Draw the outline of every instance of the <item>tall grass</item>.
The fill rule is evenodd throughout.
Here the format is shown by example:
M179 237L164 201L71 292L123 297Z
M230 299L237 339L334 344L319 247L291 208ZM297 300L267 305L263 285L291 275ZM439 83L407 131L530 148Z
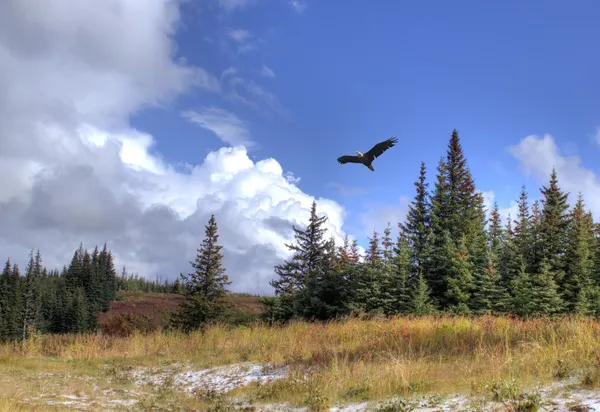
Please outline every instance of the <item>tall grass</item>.
M546 318L523 320L490 316L475 317L430 316L365 320L357 319L321 324L297 322L279 328L257 323L251 326L230 327L223 325L212 326L204 333L159 332L121 337L104 336L99 334L54 336L34 336L26 345L0 344L0 362L53 359L101 361L118 360L133 364L181 361L192 361L200 367L246 361L292 365L292 375L289 379L263 387L250 387L257 398L305 401L320 396L327 400L380 398L395 394L422 392L479 391L486 382L514 378L523 383L544 382L580 373L587 376L588 385L599 386L600 368L600 322L584 317Z

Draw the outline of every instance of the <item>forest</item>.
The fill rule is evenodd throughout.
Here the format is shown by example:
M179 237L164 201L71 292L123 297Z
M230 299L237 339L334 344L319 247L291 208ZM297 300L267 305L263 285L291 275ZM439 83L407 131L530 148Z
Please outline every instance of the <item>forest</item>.
M392 240L390 222L381 235L374 230L364 255L360 255L357 241L345 238L343 244L336 244L324 227L327 217L318 214L316 201L312 206L310 218L304 228L294 227L296 242L288 245L293 257L274 267L273 296L259 297L263 306L262 321L272 324L293 320L320 321L339 319L360 314L371 316L455 314L460 315L507 315L523 317L575 314L598 317L600 313L600 226L586 208L581 192L576 197L561 190L556 170L551 171L548 184L540 187L541 199L530 202L524 185L518 198L518 213L502 223L497 204L490 212L485 210L482 194L477 189L455 129L449 141L445 157L440 158L433 184L428 183L426 165L422 163L414 185L416 189L405 222L398 222L398 237ZM112 255L105 245L90 252L81 245L75 251L70 263L59 270L44 267L40 251L31 251L27 267L23 270L8 259L0 276L0 340L26 339L32 331L54 334L92 332L98 330L98 315L109 310L119 291L175 293L186 297L168 325L190 331L210 323L226 321L228 287L231 283L222 262L222 247L218 243L218 227L214 214L206 227L206 235L192 264L194 271L187 275L182 274L173 282L150 281L141 277L116 273Z
M273 321L301 318L308 320L336 318L354 313L393 315L400 314L422 315L439 313L469 315L488 314L524 317L574 314L600 316L600 227L586 207L582 194L572 195L561 190L556 170L550 171L548 184L540 187L541 199L530 202L527 189L523 185L518 198L518 213L502 223L497 203L487 216L482 195L477 189L461 145L458 132L454 130L449 141L445 158L439 160L434 181L430 191L426 165L422 162L415 186L416 190L405 221L398 223L398 239L391 239L390 223L381 235L374 231L364 256L359 255L357 242L346 239L342 245L336 245L323 228L327 216L318 216L315 202L306 229L295 228L296 244L288 246L294 253L293 257L275 268L276 276L272 283L277 297L264 299L267 309L265 317Z

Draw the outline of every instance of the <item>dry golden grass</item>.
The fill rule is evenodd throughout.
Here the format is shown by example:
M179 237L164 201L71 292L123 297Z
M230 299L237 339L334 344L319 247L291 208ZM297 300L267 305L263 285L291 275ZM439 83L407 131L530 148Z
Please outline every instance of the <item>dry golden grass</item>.
M115 369L139 365L168 364L179 361L190 361L201 367L248 361L291 365L290 378L264 385L251 385L233 392L244 394L257 401L284 401L329 404L334 401L353 401L384 398L394 395L433 392L441 394L456 392L483 393L485 383L515 378L520 384L547 383L556 379L581 374L586 385L600 388L600 322L588 318L539 319L523 321L501 317L484 316L476 318L443 316L370 320L350 319L340 323L314 324L299 322L283 327L270 327L258 324L251 327L236 327L216 326L208 329L205 334L155 333L122 338L97 335L35 336L25 345L0 345L0 395L0 404L0 411L17 401L31 395L23 385L10 388L11 378L21 378L28 382L41 373L49 373L96 376L106 380L104 365L109 364ZM82 386L81 391L87 393L93 390ZM38 391L33 384L28 391Z

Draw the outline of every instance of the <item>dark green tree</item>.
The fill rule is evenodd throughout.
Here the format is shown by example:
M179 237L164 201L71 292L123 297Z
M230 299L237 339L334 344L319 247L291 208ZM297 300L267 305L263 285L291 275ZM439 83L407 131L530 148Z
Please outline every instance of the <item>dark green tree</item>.
M181 306L180 310L173 315L173 322L175 326L186 331L198 329L202 330L209 324L218 320L227 307L224 299L228 291L225 286L231 284L222 265L223 256L221 252L222 246L218 244L218 228L215 216L211 215L208 223L205 227L205 237L197 253L195 261L190 262L195 271L187 275L182 275L185 299Z

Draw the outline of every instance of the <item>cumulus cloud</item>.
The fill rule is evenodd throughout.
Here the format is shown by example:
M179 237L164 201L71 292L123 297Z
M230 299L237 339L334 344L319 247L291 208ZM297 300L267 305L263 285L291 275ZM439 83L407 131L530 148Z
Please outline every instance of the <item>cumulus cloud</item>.
M224 143L232 145L242 145L246 147L251 147L255 145L251 139L247 124L232 113L220 108L212 106L203 108L199 111L187 110L182 113L183 117L205 129L211 131L219 137Z
M179 3L172 0L115 0L107 3L90 0L66 0L50 5L40 0L26 1L10 0L0 3L0 91L0 173L7 178L0 183L0 256L9 256L18 263L24 263L30 248L39 248L48 267L66 264L81 241L87 248L106 243L115 254L116 264L150 278L157 276L173 279L181 272L188 272L210 214L216 214L224 247L226 269L233 281L232 290L271 293L267 282L273 275L273 266L289 254L284 244L292 240L289 227L306 223L313 197L302 192L274 158L252 162L243 146L227 147L208 154L203 162L180 172L159 156L153 135L131 128L127 118L144 107L166 105L176 97L190 91L220 92L219 80L200 67L186 65L176 55L172 38L179 23ZM318 199L318 211L328 215L330 232L341 242L345 210L329 199ZM206 123L231 140L241 135L215 127L215 121ZM229 2L231 10L245 2Z
M534 177L540 185L547 185L552 168L556 169L559 185L565 192L569 192L569 202L571 206L575 203L578 192L582 192L587 206L593 213L596 218L600 215L600 181L595 173L582 165L580 157L575 155L569 156L562 155L553 137L549 135L541 136L530 135L521 140L518 144L509 147L511 153L519 163L521 169L526 175Z

